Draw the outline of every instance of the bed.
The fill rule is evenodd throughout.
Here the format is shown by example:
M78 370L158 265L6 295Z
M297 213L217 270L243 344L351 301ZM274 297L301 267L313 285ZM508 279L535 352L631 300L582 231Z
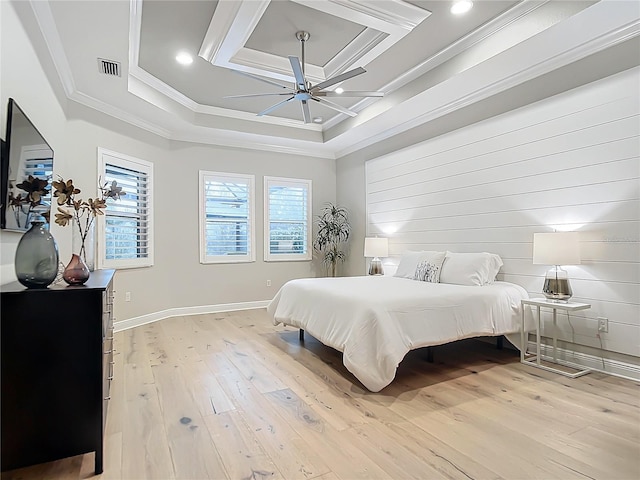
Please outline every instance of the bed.
M344 366L370 391L378 392L393 381L398 365L411 349L442 344L460 339L482 336L495 336L519 332L521 320L521 299L529 297L526 290L515 284L497 281L480 286L430 282L391 276L364 276L354 277L298 279L286 282L266 308L275 325L282 324L303 329L323 343L342 352Z

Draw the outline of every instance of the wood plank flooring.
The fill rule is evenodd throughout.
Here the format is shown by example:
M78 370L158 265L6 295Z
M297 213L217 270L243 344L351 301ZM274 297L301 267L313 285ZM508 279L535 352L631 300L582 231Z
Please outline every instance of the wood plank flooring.
M411 351L399 368L395 381L380 393L369 393L342 365L341 354L307 335L304 344L299 343L297 330L272 325L264 309L168 319L116 334L115 376L107 419L104 479L343 479L640 479L640 383L595 373L574 380L520 364L516 353L473 339L434 348L435 363L426 363L426 350ZM93 453L3 473L2 479L77 479L93 477Z

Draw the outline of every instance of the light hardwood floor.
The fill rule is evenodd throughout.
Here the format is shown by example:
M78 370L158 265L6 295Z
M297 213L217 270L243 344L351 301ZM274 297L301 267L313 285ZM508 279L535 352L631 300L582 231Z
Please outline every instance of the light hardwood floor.
M299 344L297 330L273 326L263 310L173 318L116 334L116 368L107 420L104 479L395 479L408 478L431 479L640 479L640 384L596 373L573 380L520 364L516 354L473 339L435 348L435 364L427 363L425 350L412 351L401 364L394 382L380 393L367 392L342 365L341 355L307 335L304 345ZM93 453L4 473L2 479L71 479L92 477Z

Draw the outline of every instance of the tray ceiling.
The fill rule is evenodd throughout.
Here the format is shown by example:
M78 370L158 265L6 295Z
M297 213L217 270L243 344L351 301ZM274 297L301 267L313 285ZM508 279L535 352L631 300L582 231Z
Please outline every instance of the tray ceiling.
M161 1L147 0L78 2L73 0L58 0L51 2L33 1L29 3L68 98L168 138L334 157L442 115L471 101L495 93L597 51L596 37L619 31L622 25L632 25L630 34L615 33L616 43L637 35L637 15L625 2L480 0L464 17L450 14L451 1L401 0L333 0ZM313 84L355 67L364 67L368 72L343 83L345 90L385 91L383 99L337 98L336 103L360 113L353 119L317 104L312 107L312 117L321 117L319 124L303 124L299 105L288 105L263 118L255 114L274 103L271 99L228 99L224 96L275 91L271 86L233 71L249 72L270 80L294 83L287 55L300 56L300 46L294 35L299 29L312 33L306 45L307 74ZM96 58L111 59L122 64L122 77L107 78L96 69ZM174 61L179 51L189 52L195 60L187 67ZM611 25L601 19L611 13Z

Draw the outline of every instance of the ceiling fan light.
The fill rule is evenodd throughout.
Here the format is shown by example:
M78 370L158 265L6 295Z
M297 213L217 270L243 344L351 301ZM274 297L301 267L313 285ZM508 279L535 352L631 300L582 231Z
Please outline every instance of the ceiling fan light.
M469 11L473 6L473 2L469 0L461 0L454 2L450 10L452 14L457 15L463 14Z
M185 52L179 52L176 56L175 58L177 62L183 65L189 65L193 63L193 58L189 53Z

